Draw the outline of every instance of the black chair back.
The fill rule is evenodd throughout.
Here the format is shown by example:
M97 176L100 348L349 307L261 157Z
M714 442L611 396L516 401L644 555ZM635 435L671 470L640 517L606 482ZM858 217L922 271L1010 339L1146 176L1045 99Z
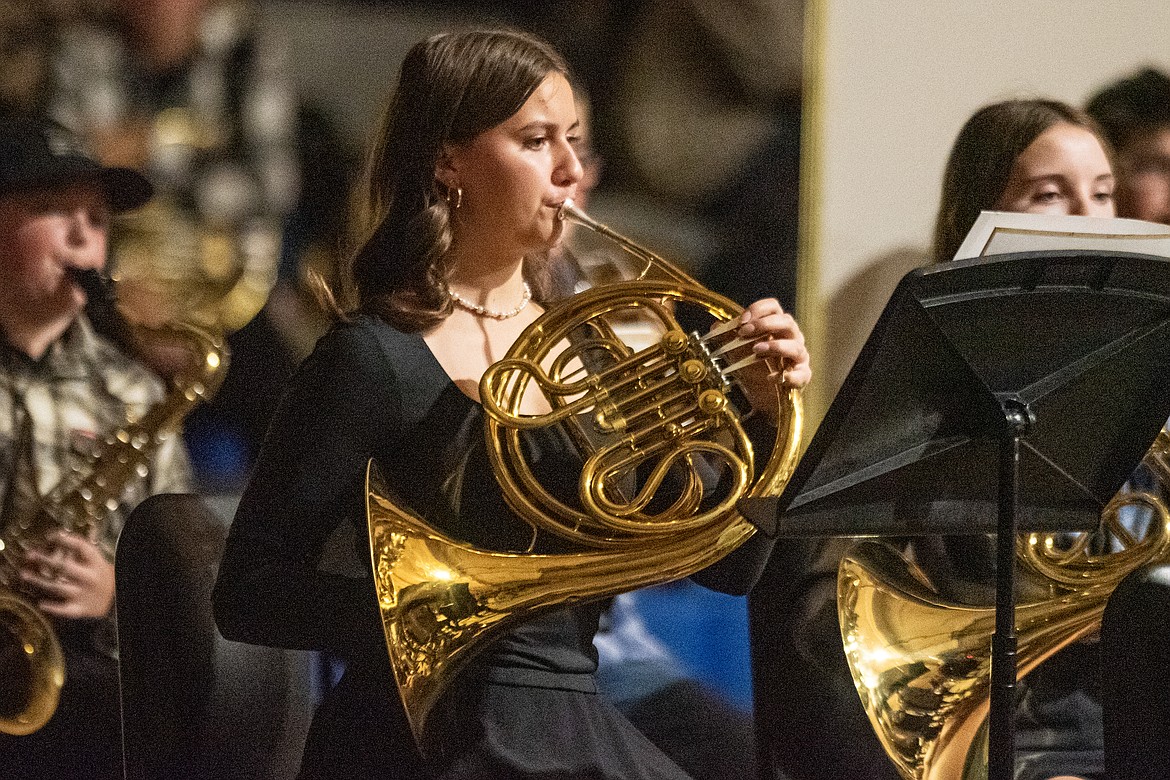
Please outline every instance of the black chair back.
M310 654L227 642L219 634L212 615L211 595L226 537L226 522L195 494L166 494L148 498L129 515L115 553L124 754L127 780L255 778L259 780L281 780L295 776L311 712Z

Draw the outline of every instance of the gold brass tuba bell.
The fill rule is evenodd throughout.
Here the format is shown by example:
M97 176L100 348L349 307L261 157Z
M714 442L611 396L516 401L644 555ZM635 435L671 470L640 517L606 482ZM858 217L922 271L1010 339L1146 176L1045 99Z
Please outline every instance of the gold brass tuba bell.
M944 600L930 584L927 575L893 548L876 541L856 544L840 563L838 582L838 611L845 652L860 699L887 755L906 780L976 780L987 777L987 718L989 710L991 638L995 621L994 607L958 604ZM1097 553L1090 547L1090 534L1076 534L1072 544L1058 544L1054 535L1024 534L1017 539L1017 558L1030 585L1042 587L1048 596L1019 605L1015 614L1018 639L1017 676L1021 678L1063 648L1098 631L1107 600L1123 577L1144 565L1164 561L1170 553L1170 512L1162 498L1146 492L1121 492L1102 511L1102 527L1122 549ZM1163 487L1170 485L1170 432L1163 429L1143 461ZM1145 535L1138 538L1122 521L1123 514L1142 507L1152 518Z
M367 476L367 504L373 571L391 664L415 737L421 739L429 712L450 681L487 641L533 614L686 577L732 552L756 531L733 507L740 496L777 495L792 474L799 446L801 419L798 391L781 389L780 418L773 450L766 461L756 458L730 394L733 375L755 357L728 364L726 355L744 342L728 338L742 309L705 288L675 266L594 221L567 201L561 215L607 236L645 264L637 279L589 289L549 309L523 332L503 359L489 368L480 384L489 457L508 506L535 529L578 542L581 552L550 555L479 550L443 535L411 512L394 504L373 462ZM529 427L564 425L585 459L575 503L554 495L537 481L520 451L521 431ZM650 346L635 350L623 341L614 325L635 317L659 333ZM717 323L707 335L686 334L675 317L675 307L695 307ZM546 398L552 412L538 417L519 413L524 393L534 388ZM700 466L720 468L731 488L715 497L705 488ZM668 472L682 478L677 494L653 501ZM636 488L629 487L636 469L644 478ZM648 279L654 269L665 278Z

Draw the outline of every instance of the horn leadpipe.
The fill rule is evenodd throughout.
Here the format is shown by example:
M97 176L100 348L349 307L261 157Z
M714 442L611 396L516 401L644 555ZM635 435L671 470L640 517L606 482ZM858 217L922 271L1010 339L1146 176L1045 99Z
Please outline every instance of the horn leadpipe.
M636 278L640 280L645 278L651 267L658 266L673 280L697 287L705 286L676 264L632 241L606 225L595 220L578 207L571 199L565 199L558 211L559 218L577 223L612 240L629 253L644 262L644 266ZM724 375L732 374L762 360L768 362L771 374L778 373L769 359L752 354L734 363L723 371ZM711 332L697 338L704 343L734 330L739 324L739 317L714 326ZM749 345L757 341L771 338L770 334L762 334L747 338L736 338L724 345L713 354L717 355L735 348Z

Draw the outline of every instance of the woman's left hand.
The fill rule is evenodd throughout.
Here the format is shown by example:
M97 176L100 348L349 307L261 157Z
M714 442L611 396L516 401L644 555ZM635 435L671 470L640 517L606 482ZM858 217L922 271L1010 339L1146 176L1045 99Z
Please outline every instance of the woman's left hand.
M740 324L735 333L739 338L758 338L751 346L752 353L767 359L747 367L738 373L737 377L754 409L767 413L772 420L778 419L778 403L777 384L799 389L807 385L812 376L808 353L804 343L804 337L794 318L783 310L776 298L766 298L755 302L746 308L740 317Z

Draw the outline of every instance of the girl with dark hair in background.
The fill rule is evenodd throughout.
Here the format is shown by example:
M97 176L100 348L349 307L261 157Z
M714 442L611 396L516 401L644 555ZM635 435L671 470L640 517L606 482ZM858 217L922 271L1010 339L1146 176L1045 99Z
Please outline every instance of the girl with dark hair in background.
M935 261L951 260L982 210L1114 218L1114 178L1108 146L1094 121L1082 111L1061 102L1043 99L1017 99L992 104L977 111L960 130L945 170L935 236ZM1021 681L1017 718L1017 778L1032 780L1089 780L1103 776L1103 737L1099 691L1100 656L1095 643L1081 642L1064 649ZM913 540L913 554L946 595L967 603L994 602L994 540L990 537L932 537Z
M977 111L962 127L947 161L934 237L934 260L939 262L952 259L982 210L1112 217L1114 180L1108 147L1094 121L1085 112L1058 101L1039 99L1018 99L991 104Z
M863 780L895 780L898 775L872 731L854 686L842 646L835 599L839 561L854 540L834 537L803 546L789 543L778 549L765 580L773 597L788 605L768 629L774 634L768 689L782 692L771 705L774 733L765 745L778 768L795 780L828 780L846 776ZM982 210L1113 217L1113 179L1108 150L1093 122L1083 112L1055 100L1023 99L993 103L975 112L959 132L945 168L932 254L936 262L951 261ZM1017 716L1017 780L1060 780L1101 777L1103 762L1101 711L1097 693L1096 646L1078 642L1041 666L1019 685L1024 692ZM994 603L994 543L989 537L918 537L902 544L948 599L977 605ZM777 585L769 578L772 571L783 572Z

